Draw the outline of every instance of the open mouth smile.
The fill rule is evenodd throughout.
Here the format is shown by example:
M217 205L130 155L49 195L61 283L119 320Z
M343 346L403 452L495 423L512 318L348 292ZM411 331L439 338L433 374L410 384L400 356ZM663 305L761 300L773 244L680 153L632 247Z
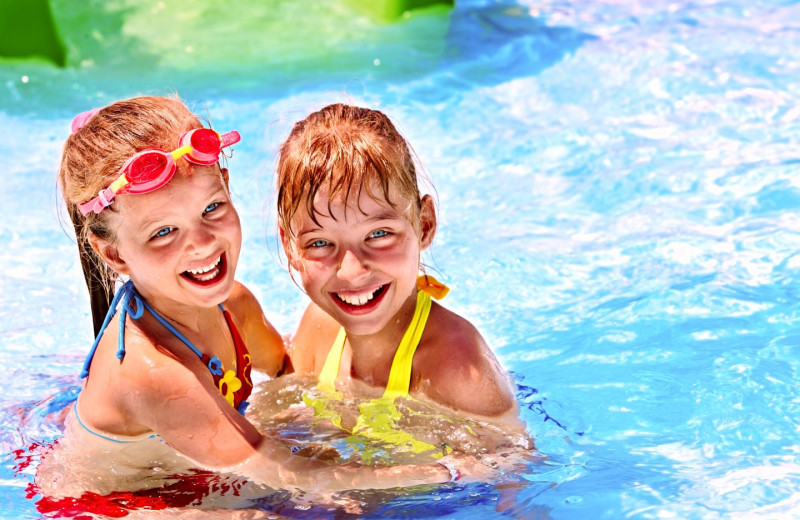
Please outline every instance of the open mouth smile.
M183 278L195 284L205 286L212 285L223 279L227 272L227 263L225 253L213 260L206 265L184 271L181 275Z
M362 314L370 312L379 305L385 295L390 284L385 284L370 290L359 292L351 291L346 293L342 292L334 292L330 293L333 299L341 309L350 314Z

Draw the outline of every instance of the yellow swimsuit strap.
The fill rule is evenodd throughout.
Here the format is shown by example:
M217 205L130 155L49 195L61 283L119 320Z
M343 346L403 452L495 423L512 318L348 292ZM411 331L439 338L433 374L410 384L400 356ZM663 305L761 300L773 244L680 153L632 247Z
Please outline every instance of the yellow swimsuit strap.
M415 313L398 347L394 357L383 398L393 400L398 397L408 397L413 358L422 335L431 309L431 298L429 294L421 290L417 294Z
M346 339L346 330L341 326L338 334L328 354L318 379L318 388L325 392L335 392L335 382L338 375L341 359Z
M425 275L418 277L417 284L418 289L416 306L414 315L402 339L394 357L387 385L383 397L393 399L400 396L408 396L413 357L425 328L431 306L431 296L438 299L444 297L449 289L431 276ZM345 328L341 328L329 352L318 379L318 387L325 391L335 391L335 382L338 375L341 359L346 339Z

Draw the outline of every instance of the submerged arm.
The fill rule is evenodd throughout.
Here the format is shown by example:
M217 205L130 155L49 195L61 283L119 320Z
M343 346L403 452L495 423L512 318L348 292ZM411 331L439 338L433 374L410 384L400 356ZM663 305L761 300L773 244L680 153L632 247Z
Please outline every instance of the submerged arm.
M160 375L156 369L151 375L161 391L148 392L140 401L142 420L170 446L203 468L233 472L257 483L276 488L326 489L332 491L350 489L375 489L447 482L451 473L441 464L376 468L351 464L338 466L292 454L289 448L262 434L246 419L235 411L211 384L202 381L193 373L186 369L164 367Z

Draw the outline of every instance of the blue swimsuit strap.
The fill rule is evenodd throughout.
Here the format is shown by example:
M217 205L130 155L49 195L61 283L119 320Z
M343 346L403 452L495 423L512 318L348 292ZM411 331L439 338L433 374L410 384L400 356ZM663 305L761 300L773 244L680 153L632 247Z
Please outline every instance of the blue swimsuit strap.
M125 353L125 345L124 338L126 317L128 313L133 319L138 320L143 314L145 308L168 330L180 340L202 360L203 355L190 341L151 307L136 291L132 281L128 280L116 293L111 303L107 314L84 364L80 377L82 379L88 376L91 363L102 335L115 314L121 300L122 308L120 312L120 320L118 334L118 342L117 359L123 360ZM220 363L215 355L208 363L208 368L212 371L212 363ZM220 303L219 308L224 312L224 307Z

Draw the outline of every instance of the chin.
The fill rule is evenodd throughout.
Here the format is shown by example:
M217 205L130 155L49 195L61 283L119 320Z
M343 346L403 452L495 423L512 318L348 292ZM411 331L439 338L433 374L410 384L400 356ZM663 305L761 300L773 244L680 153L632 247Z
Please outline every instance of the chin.
M386 325L384 324L365 323L361 322L357 323L348 323L340 321L339 323L344 327L348 334L355 336L367 336L379 333L380 332L385 329Z
M355 336L367 336L381 333L392 327L397 322L399 309L392 312L384 311L371 316L361 316L356 318L349 316L338 315L338 320L348 333Z

